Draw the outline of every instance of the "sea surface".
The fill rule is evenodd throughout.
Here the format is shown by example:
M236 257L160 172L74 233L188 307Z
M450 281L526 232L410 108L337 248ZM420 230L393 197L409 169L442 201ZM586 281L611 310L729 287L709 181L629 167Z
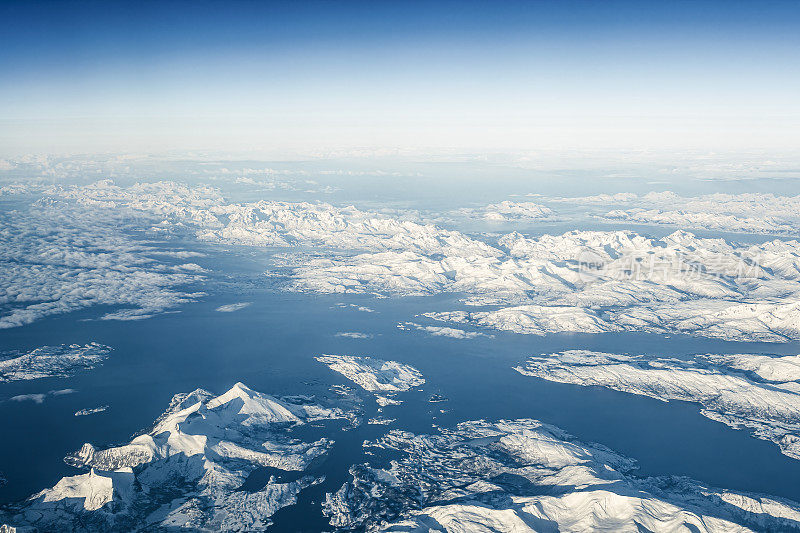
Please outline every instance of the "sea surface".
M362 390L364 420L379 415L397 420L389 426L364 424L352 430L339 421L300 430L333 438L336 443L326 459L313 466L313 474L326 476L325 482L303 492L297 505L277 512L275 530L318 530L325 525L318 503L344 483L350 464L387 461L385 457L364 454L361 443L395 428L422 434L466 420L532 418L561 427L582 440L598 442L639 461L638 475L687 475L711 486L772 494L800 501L800 462L781 454L775 445L701 416L698 404L659 400L599 388L560 384L521 375L512 369L529 355L575 348L623 353L679 356L695 353L757 353L798 354L799 344L736 343L688 337L635 334L555 334L542 337L496 332L494 338L452 339L396 328L421 312L458 308L457 295L407 298L300 294L277 291L258 268L270 252L244 249L208 256L203 266L226 273L209 281L210 294L201 301L152 319L125 322L96 320L102 310L95 308L0 332L3 349L23 349L44 345L99 342L114 348L103 366L68 377L0 384L0 468L9 482L0 489L0 502L18 501L79 471L63 463L63 457L87 442L100 446L128 442L135 433L148 429L176 393L202 388L221 394L239 380L255 390L275 395L302 394L333 398L332 384L353 385L313 358L321 354L364 355L411 364L421 371L427 383L399 396L403 405L386 407L379 413L373 396ZM43 403L5 401L11 396L72 388L72 394L47 397ZM256 472L245 485L253 491L263 487L271 472ZM232 313L217 312L217 306L248 301L250 306ZM77 410L108 405L107 411L88 416L73 416ZM365 340L337 337L338 332L362 332L373 336ZM340 303L369 307L374 312L364 312ZM430 402L432 395L444 396L446 401Z

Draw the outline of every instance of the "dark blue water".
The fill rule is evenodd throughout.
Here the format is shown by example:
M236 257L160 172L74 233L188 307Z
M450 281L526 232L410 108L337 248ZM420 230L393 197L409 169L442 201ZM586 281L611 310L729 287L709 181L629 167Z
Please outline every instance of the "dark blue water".
M404 405L386 407L383 416L398 419L392 426L366 426L351 431L329 428L337 442L327 459L314 466L314 474L325 474L326 482L303 493L299 505L276 514L278 529L305 525L310 531L320 527L319 504L326 491L335 491L347 478L348 465L376 459L362 455L361 441L379 436L392 427L420 433L466 420L530 417L560 426L583 440L600 442L639 461L641 475L686 475L714 486L772 494L800 500L800 462L780 454L776 446L700 416L698 405L680 402L666 403L643 397L596 388L553 383L520 375L511 368L531 354L572 348L677 355L701 352L744 352L797 353L798 345L749 345L694 338L628 334L525 336L510 334L467 340L431 337L396 329L395 324L425 310L453 308L452 298L383 299L288 294L252 287L245 299L240 293L221 294L182 308L182 312L137 322L81 320L98 316L97 309L64 316L1 332L3 349L27 348L36 345L98 341L115 348L105 365L70 378L0 384L0 398L70 387L78 392L49 398L43 404L0 402L0 468L9 481L0 491L1 502L16 501L75 473L61 458L86 442L103 445L127 442L136 431L148 428L176 393L201 387L221 394L237 381L269 394L310 394L333 397L329 385L348 381L313 359L321 353L367 355L409 363L419 369L428 381L422 388L403 394ZM254 304L233 314L213 311L218 305L246 300ZM72 416L77 409L109 404L107 412L85 417ZM338 331L360 331L375 335L367 340L335 337ZM334 305L344 301L367 305L377 312L367 313ZM375 415L376 405L370 395L364 394L365 419ZM427 402L433 393L449 399L442 403Z

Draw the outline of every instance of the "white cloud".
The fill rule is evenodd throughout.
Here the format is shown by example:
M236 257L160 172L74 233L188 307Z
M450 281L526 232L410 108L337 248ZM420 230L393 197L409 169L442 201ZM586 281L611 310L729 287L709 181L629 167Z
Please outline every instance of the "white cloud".
M245 308L251 305L251 302L238 302L240 303L227 304L217 307L215 311L220 312L228 313L237 311Z
M47 395L42 393L38 393L36 394L30 394L18 395L10 398L9 400L19 402L28 401L32 401L38 404L42 404Z
M347 338L354 339L368 339L373 338L373 334L358 332L338 332L334 335L337 337Z
M117 218L125 215L118 211L99 211L69 204L41 202L26 209L1 213L0 218L0 329L21 326L50 315L66 313L97 305L122 307L106 313L103 318L125 320L145 318L193 300L201 295L178 291L174 288L202 279L194 272L175 269L150 257L152 248L125 235Z
M75 389L67 388L68 389L52 390L46 393L40 393L24 394L11 397L9 401L19 402L32 401L37 404L42 404L48 397L68 395L77 391Z

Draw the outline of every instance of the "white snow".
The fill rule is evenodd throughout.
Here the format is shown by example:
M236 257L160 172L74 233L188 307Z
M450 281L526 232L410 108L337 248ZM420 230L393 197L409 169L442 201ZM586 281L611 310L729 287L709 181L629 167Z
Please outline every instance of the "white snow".
M383 214L324 203L264 201L228 204L217 189L162 182L121 187L108 180L86 186L50 187L46 201L91 206L97 217L133 213L153 223L154 231L190 231L199 239L218 243L285 247L288 251L275 259L277 267L287 267L290 277L284 288L299 291L380 295L410 295L457 294L469 305L494 306L471 314L461 310L452 315L459 322L524 333L638 331L700 335L732 340L781 342L800 338L800 319L797 308L800 297L800 242L776 240L757 245L741 245L678 231L660 240L629 231L578 231L532 238L514 232L497 239L473 236L420 221L411 214ZM53 285L54 276L15 271L18 259L10 260L6 302L34 301L34 294L43 292L56 302L15 307L0 320L10 326L26 323L46 314L98 303L129 302L133 308L106 315L111 319L139 319L158 313L198 296L176 292L169 287L197 279L198 274L177 267L173 270L143 268L153 259L119 238L118 250L101 258L111 263L96 281L91 270L88 285ZM761 220L774 215L777 230L797 222L798 198L769 195L713 195L688 199L668 192L642 195L621 194L572 201L588 206L605 201L679 206L687 213L705 213L729 230L732 226L725 216L744 217L755 207ZM491 205L491 210L504 216L547 214L546 205L510 201ZM133 263L140 275L127 274L114 283L115 288L96 288ZM69 252L69 259L95 265L100 257ZM107 295L104 302L68 297L80 292ZM47 252L58 257L71 247L69 238ZM741 225L760 232L757 222L745 221ZM19 229L12 228L5 233L12 242Z
M22 326L51 315L60 314L100 305L122 308L105 314L103 318L121 320L144 319L195 299L201 294L178 291L176 287L204 279L200 273L154 259L150 254L158 256L156 248L135 240L122 231L129 223L121 210L105 209L52 200L0 213L0 329Z
M114 472L106 472L96 473L93 468L86 474L63 478L51 489L46 490L33 498L40 498L42 503L55 502L66 500L79 499L83 500L83 510L93 511L102 507L107 503L112 501L115 492L121 495L127 495L131 492L131 488L134 478L131 468L122 468Z
M602 353L582 350L573 350L531 357L525 365L515 368L520 373L553 381L588 386L597 386L651 397L661 400L679 400L699 403L703 415L735 428L748 427L757 437L775 442L784 454L800 459L800 365L798 356L779 357L739 354L732 355L702 354L687 359Z
M371 392L392 393L403 392L426 382L419 371L411 366L392 361L386 361L369 357L362 357L335 355L323 355L315 358L320 362L328 366L365 390Z
M14 352L0 353L0 382L36 379L50 377L67 377L80 370L88 370L102 363L107 357L112 348L98 343L91 343L84 345L43 346L26 353Z
M473 331L467 331L462 329L439 326L428 326L412 322L404 322L397 325L398 329L405 330L412 330L425 332L432 336L437 336L458 339L471 339L479 337L493 337L485 333Z
M686 478L637 478L631 473L636 463L600 445L581 443L557 428L525 419L492 423L483 421L465 422L438 435L414 435L396 430L368 446L399 451L404 455L385 470L355 464L350 471L353 479L334 494L328 494L323 506L333 528L363 528L376 531L412 531L493 532L552 531L572 532L601 531L638 533L642 531L692 531L713 532L787 530L800 526L800 505L764 496L711 488Z
M368 424L373 425L389 425L393 423L397 419L392 419L380 417L376 417L368 420Z
M392 397L380 395L381 394L376 394L375 396L377 404L381 407L385 407L391 405L399 405L403 402Z
M464 208L457 210L454 214L461 216L466 216L472 218L481 218L487 221L501 222L512 221L539 221L552 219L554 214L552 209L543 205L532 202L516 202L507 200L498 203L486 205L485 207L476 209L468 208Z
M640 195L632 193L604 194L584 197L565 197L545 198L547 203L582 207L587 214L594 214L603 221L674 226L679 228L754 234L780 234L796 236L800 233L800 196L782 196L769 193L713 194L698 196L682 196L671 191L661 191Z
M88 473L63 478L53 487L42 491L17 507L9 523L32 525L44 530L62 530L77 520L92 530L150 530L178 525L202 531L238 531L265 528L271 523L269 517L282 507L293 504L301 490L320 481L310 476L301 476L295 481L280 484L273 477L262 490L244 493L238 489L254 469L265 466L301 472L315 458L325 453L332 442L325 438L312 442L301 441L287 433L294 426L322 419L345 418L340 409L322 407L303 397L278 398L251 390L240 382L225 393L217 397L201 389L188 394L177 394L150 431L119 447L97 449L89 443L65 459L69 465L90 469Z
M85 408L78 411L74 413L74 416L86 416L99 413L106 411L110 407L107 405L97 407L93 408Z
M668 191L661 193L650 193L634 199L635 207L612 210L603 215L604 219L645 224L661 224L682 227L731 232L798 235L800 231L800 196L780 196L772 194L747 193L734 195L730 194L713 194L697 197L683 197Z

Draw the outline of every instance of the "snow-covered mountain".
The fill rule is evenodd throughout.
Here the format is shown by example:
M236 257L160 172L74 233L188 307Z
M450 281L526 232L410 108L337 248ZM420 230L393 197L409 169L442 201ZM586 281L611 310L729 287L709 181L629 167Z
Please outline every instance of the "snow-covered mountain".
M302 473L311 461L325 453L332 442L326 438L308 443L292 436L291 428L318 420L344 418L342 410L319 406L306 397L277 398L251 390L239 382L219 397L200 389L187 394L177 394L150 431L121 446L98 449L88 443L64 460L88 472L63 478L54 486L44 490L9 511L6 521L11 525L34 526L44 531L89 528L95 530L141 530L180 528L198 531L242 531L266 528L270 523L270 516L283 507L294 503L299 492L321 480ZM250 473L264 467L297 473L293 481L279 482L273 475L264 487L252 492L240 489Z

